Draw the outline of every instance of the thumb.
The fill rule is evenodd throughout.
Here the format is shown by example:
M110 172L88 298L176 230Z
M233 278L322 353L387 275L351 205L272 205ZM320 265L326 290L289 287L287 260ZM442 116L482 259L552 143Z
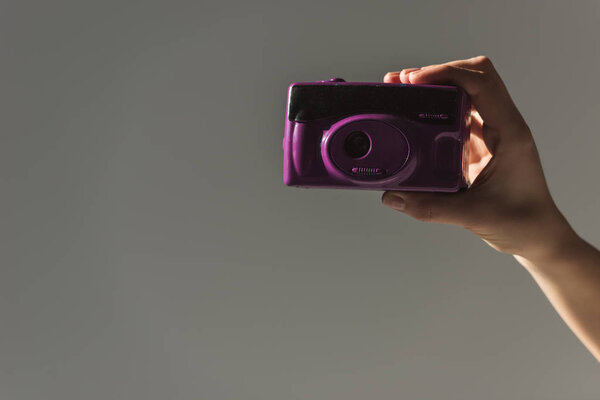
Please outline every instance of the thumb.
M467 191L463 191L455 193L432 193L414 192L386 191L382 197L382 203L389 207L407 214L420 221L459 225L464 227L470 225L471 220L474 212L474 205Z

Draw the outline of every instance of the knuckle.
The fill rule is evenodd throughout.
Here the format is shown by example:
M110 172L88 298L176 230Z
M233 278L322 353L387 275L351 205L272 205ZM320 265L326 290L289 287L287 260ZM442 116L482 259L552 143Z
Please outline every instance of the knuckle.
M475 57L474 60L475 64L479 65L484 71L491 71L493 68L493 64L491 60L488 56L482 55Z

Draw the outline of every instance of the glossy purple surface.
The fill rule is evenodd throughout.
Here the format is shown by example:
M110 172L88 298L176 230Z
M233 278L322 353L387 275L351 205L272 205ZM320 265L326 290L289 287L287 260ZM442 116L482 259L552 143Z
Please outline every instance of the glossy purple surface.
M292 88L299 86L315 86L319 85L384 87L389 86L424 88L431 94L431 90L456 91L458 110L454 123L444 123L448 116L428 109L419 110L417 118L409 118L405 115L395 115L372 112L360 114L322 118L305 122L291 121L287 112L283 145L284 157L284 183L291 186L308 187L385 190L435 191L452 192L468 186L466 178L470 121L470 104L468 96L462 89L451 86L345 82L337 81L293 83L288 90L288 112ZM370 137L371 149L364 157L354 158L347 155L343 147L346 137L353 131L363 131Z

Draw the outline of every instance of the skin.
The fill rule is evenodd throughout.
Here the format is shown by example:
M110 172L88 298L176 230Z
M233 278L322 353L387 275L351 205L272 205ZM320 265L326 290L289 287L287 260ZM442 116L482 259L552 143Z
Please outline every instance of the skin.
M469 59L387 73L383 80L388 83L421 84L448 84L463 87L469 94L472 100L469 170L469 178L472 183L468 190L452 193L433 193L388 191L383 194L382 201L384 205L422 221L458 225L471 231L496 250L512 255L530 273L561 317L600 363L600 252L577 235L555 204L548 189L535 143L531 131L513 102L505 86L489 58L480 56Z

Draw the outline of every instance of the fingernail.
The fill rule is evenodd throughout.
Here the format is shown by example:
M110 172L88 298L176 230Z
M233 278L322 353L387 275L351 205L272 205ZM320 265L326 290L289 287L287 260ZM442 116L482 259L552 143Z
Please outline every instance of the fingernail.
M405 206L405 200L401 197L399 195L393 194L388 194L384 199L384 203L385 205L394 209L400 211L404 210Z

